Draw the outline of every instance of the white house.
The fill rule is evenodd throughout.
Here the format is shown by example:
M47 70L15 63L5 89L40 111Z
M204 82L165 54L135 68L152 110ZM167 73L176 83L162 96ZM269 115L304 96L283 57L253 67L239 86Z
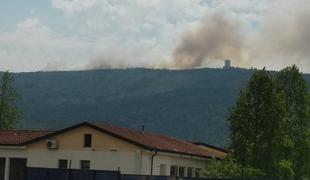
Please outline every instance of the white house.
M0 180L19 180L23 175L23 168L28 167L59 168L86 169L107 170L120 170L122 174L160 175L195 176L195 172L206 167L210 158L224 158L226 155L226 151L203 143L192 143L171 137L104 124L96 124L85 122L57 131L29 130L0 130Z

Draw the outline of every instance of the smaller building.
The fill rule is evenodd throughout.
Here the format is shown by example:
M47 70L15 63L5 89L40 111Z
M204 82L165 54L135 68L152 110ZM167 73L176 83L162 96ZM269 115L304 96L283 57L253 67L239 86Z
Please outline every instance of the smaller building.
M200 169L206 168L210 159L215 158L221 159L225 157L227 153L225 150L201 143L193 143L167 136L115 126L108 124L96 124L85 122L63 129L56 131L34 130L0 130L0 180L22 180L24 167L33 167L71 169L117 170L124 174L157 175L167 175L187 177L195 177Z

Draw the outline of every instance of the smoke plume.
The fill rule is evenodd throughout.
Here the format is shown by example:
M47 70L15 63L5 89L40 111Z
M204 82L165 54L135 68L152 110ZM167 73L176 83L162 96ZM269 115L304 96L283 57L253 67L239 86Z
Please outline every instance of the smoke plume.
M58 61L51 61L53 62L48 62L43 70L44 71L58 71L65 70L67 66L64 62Z
M297 12L292 13L284 12L269 14L261 19L261 24L252 32L248 32L246 25L227 16L215 14L210 17L205 18L197 28L188 32L183 36L181 41L176 47L173 53L173 57L171 65L172 68L193 68L211 64L215 61L222 61L225 59L232 59L234 64L247 67L251 66L262 67L266 66L274 69L294 64L301 66L309 66L310 64L310 14L306 8L302 8Z
M235 20L229 19L226 17L216 14L210 17L206 17L197 28L193 31L187 32L183 37L180 44L176 48L173 53L173 60L171 66L174 68L190 68L202 66L206 61L221 60L228 58L238 59L242 59L242 54L244 46L244 40L242 36L242 27L241 23Z
M249 40L248 44L251 44L250 48L248 49L250 56L253 60L253 63L260 60L264 63L269 63L272 61L285 65L296 63L299 65L309 65L310 55L310 20L310 13L305 10L303 11L297 12L293 15L284 16L280 17L274 17L265 23L261 30L255 34L253 39Z
M152 50L135 48L128 50L128 48L114 48L100 55L94 59L87 65L87 69L110 68L144 67L151 68L180 69L187 69L199 67L203 67L222 63L224 59L232 59L234 65L241 67L248 67L252 66L260 68L265 66L271 69L278 69L293 64L299 65L301 69L308 70L302 67L310 66L310 20L310 14L307 7L301 7L298 3L294 3L295 7L287 8L279 7L276 2L274 7L270 7L270 11L257 17L256 25L251 24L252 22L246 21L238 16L234 16L215 10L213 14L210 13L196 26L188 31L180 37L180 41L171 52L171 56L168 56L159 50L149 53ZM305 5L308 2L301 3Z
M124 47L120 47L116 45L112 45L106 49L101 50L95 53L93 57L86 66L86 69L123 69L127 68L144 67L152 67L146 63L143 59L143 53L139 53L129 48Z

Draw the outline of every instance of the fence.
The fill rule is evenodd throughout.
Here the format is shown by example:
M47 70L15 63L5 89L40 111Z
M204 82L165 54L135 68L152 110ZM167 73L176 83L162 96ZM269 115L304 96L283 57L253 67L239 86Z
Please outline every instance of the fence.
M120 173L117 171L109 171L89 170L83 170L63 169L59 169L39 168L27 168L26 171L25 180L77 180L120 180Z
M64 169L60 169L40 168L27 168L25 174L24 180L80 180L241 180L239 179L229 179L207 178L197 178L183 177L161 176L136 175L120 174L120 172L118 171L114 171L92 170L86 170Z

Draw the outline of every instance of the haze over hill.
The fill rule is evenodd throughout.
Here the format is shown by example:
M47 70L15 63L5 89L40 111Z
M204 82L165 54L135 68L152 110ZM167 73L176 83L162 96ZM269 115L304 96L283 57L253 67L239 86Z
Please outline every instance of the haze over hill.
M39 72L14 74L16 79L15 85L22 96L19 106L23 112L23 119L19 125L20 128L62 128L77 122L86 121L107 122L123 126L139 129L144 125L147 131L155 132L170 135L189 140L201 141L220 146L225 146L227 142L228 127L225 121L229 109L233 104L240 91L254 70L236 69L207 69L179 70L162 70L140 69L108 70L75 71L71 72ZM310 83L310 76L305 74L306 79Z

